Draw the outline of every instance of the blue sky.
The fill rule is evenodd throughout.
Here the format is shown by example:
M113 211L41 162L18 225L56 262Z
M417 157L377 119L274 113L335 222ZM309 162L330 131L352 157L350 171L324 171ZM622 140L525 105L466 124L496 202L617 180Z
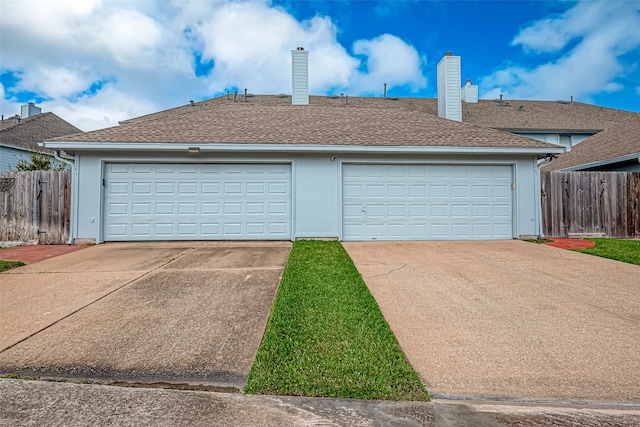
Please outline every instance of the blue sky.
M0 0L0 85L1 112L5 117L19 112L19 105L32 100L84 130L111 126L124 119L223 94L228 90L247 88L251 93L290 93L290 50L302 45L310 51L310 89L312 94L344 93L350 95L382 96L383 84L388 83L388 95L403 97L434 97L436 93L435 66L446 50L462 57L462 77L479 85L480 98L495 99L502 93L506 99L567 99L640 112L640 0L538 1L374 1L158 0Z

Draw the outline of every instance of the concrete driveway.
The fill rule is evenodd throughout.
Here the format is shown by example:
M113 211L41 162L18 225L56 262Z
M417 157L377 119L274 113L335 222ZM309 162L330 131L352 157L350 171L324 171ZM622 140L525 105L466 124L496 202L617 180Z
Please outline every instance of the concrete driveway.
M498 398L550 401L629 402L640 404L640 267L556 248L519 241L449 242L377 242L344 244L388 321L407 357L422 378L429 391L439 396L477 398Z
M145 383L157 382L184 383L238 389L243 387L262 337L285 262L292 245L287 242L176 242L172 243L128 243L104 244L5 272L0 275L0 373Z

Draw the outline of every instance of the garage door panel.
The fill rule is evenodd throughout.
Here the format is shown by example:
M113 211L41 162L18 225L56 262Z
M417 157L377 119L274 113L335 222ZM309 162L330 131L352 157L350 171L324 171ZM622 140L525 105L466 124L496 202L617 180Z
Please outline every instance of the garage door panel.
M131 234L134 236L140 236L149 237L150 235L150 228L151 230L150 224L146 223L133 223L131 226Z
M442 184L430 184L429 187L428 197L433 198L448 198L450 195L448 191L448 187L446 185Z
M174 204L172 203L155 203L155 214L158 215L173 215L174 213Z
M290 215L289 209L289 205L285 203L281 202L269 202L269 215L280 216Z
M105 195L103 240L110 240L249 239L289 239L291 234L291 166L286 164L106 164L105 169L106 190Z
M159 236L170 236L174 234L174 229L173 224L159 223L160 224L155 224L155 234Z
M151 214L151 203L134 203L131 205L132 209L132 215L147 215Z
M505 205L493 205L492 208L492 216L498 218L510 219L511 218L512 210L511 206L507 204L503 204Z
M133 166L133 170L134 174L139 175L146 175L150 174L152 169L150 164L136 164L134 165Z
M459 223L455 224L451 224L451 234L454 239L464 239L471 234L471 229L470 224L466 223Z
M513 233L512 174L512 166L458 165L425 165L343 164L343 240L477 239L510 239Z

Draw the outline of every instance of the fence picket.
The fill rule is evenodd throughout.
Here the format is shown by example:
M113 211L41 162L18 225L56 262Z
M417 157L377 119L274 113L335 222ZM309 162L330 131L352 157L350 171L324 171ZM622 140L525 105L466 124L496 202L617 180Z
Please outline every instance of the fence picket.
M40 244L65 244L69 238L70 220L70 198L71 176L70 171L28 171L26 172L0 172L0 241L14 241L31 242L36 241ZM46 233L38 233L39 230Z
M618 238L640 238L640 172L569 172L555 171L541 173L541 187L543 191L541 195L543 227L546 237L568 237L569 233L584 234L604 233L605 237Z

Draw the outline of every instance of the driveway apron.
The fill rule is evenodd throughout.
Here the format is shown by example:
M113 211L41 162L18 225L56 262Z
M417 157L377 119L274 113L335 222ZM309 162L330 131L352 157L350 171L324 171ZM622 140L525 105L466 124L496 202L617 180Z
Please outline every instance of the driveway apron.
M0 275L0 308L2 315L2 349L0 356L0 372L44 377L83 378L98 380L147 383L158 382L195 384L242 389L262 337L282 271L291 247L290 242L159 242L105 244L13 270Z
M373 242L344 244L394 332L408 359L421 376L429 391L443 397L454 397L550 401L640 403L640 267L598 257L520 241L450 242Z

